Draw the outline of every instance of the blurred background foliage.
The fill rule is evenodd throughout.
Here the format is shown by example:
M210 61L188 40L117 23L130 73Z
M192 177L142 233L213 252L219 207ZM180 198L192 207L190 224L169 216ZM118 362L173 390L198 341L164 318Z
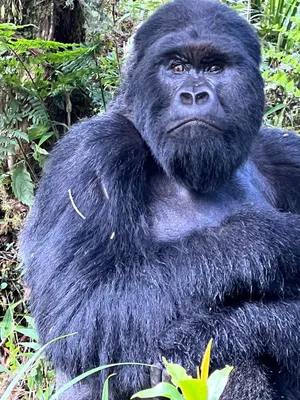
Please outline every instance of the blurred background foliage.
M67 132L70 126L77 121L104 111L117 88L123 61L130 46L130 38L142 21L167 0L11 0L0 0L0 274L0 395L38 346L32 318L28 314L24 300L29 296L22 288L20 274L21 266L17 254L17 233L32 203L42 168L49 152L58 139ZM266 103L264 124L300 131L300 0L231 0L224 2L234 8L253 25L261 39L263 54L262 72L265 80ZM14 389L12 399L49 399L54 387L54 373L41 358Z

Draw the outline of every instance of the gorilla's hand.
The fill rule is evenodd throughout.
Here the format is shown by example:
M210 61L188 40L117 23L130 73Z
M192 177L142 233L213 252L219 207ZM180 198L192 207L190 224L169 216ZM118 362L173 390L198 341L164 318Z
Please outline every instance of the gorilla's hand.
M162 362L158 362L151 368L150 373L150 381L151 387L155 387L158 384L162 382L168 382L170 381L170 377L165 367Z

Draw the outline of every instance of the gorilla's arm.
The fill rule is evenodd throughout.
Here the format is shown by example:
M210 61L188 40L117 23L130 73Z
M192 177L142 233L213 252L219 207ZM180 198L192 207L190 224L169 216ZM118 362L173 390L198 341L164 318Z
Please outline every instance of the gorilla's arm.
M191 362L190 368L199 363L210 338L214 339L213 345L212 360L214 367L222 367L226 364L241 365L246 360L252 359L257 361L263 356L268 356L277 361L279 366L299 374L298 367L300 359L299 349L300 343L299 327L300 321L300 301L294 301L246 302L235 308L224 308L214 312L198 312L198 319L184 319L169 327L161 339L159 345L163 354L178 362L183 359L186 363Z
M251 157L259 170L267 179L273 191L274 199L271 193L269 200L281 211L300 213L300 137L292 132L271 128L262 128L253 145Z
M139 258L143 252L140 238L144 236L147 189L143 188L147 177L145 171L148 151L133 125L125 118L116 114L105 115L74 126L68 135L62 139L52 153L45 168L32 212L25 226L21 240L21 253L25 266L25 279L31 289L32 295L31 305L42 343L67 333L78 332L74 336L57 341L47 348L47 353L57 370L61 370L71 377L100 364L118 361L154 361L156 354L150 350L155 326L157 306L148 295L149 284L146 279L138 279L143 272L138 273ZM133 391L147 385L142 381L146 375L141 367L135 369L131 367L130 381L119 373L115 381L121 380L120 389L126 387ZM92 378L97 386L97 398L102 384L99 377ZM143 347L148 349L147 356L142 351Z

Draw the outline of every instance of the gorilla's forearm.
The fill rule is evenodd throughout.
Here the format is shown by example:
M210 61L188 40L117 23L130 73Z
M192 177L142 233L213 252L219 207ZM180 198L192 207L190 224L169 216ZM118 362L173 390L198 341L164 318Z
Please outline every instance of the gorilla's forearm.
M221 367L229 363L234 365L242 362L247 359L257 359L264 354L277 360L278 364L294 372L298 371L300 340L299 330L300 322L300 301L279 301L264 303L247 303L236 308L223 309L217 312L198 315L193 318L177 321L162 335L159 346L163 354L167 355L176 352L178 361L188 359L194 363L199 362L210 337L214 339L213 345L212 360L216 366Z
M274 298L280 298L285 297L298 298L300 283L300 216L296 215L275 213L264 214L256 212L244 212L228 219L218 228L209 228L193 234L177 242L162 244L159 251L153 246L153 251L160 255L160 262L176 265L176 274L181 278L177 284L179 295L188 302L192 301L185 293L191 293L193 302L199 302L209 308L224 302L224 298L232 298L233 302L239 297L243 300L258 299L267 296Z

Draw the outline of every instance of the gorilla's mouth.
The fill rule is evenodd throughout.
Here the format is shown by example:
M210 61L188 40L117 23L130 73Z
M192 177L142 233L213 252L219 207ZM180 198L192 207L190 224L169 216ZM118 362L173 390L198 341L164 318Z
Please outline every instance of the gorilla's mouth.
M203 127L215 130L219 132L223 131L222 130L219 126L214 123L216 122L209 121L204 119L196 118L190 118L192 119L185 120L180 122L168 129L167 133L171 133L176 130L183 127L188 126L193 127L191 126L199 127Z

